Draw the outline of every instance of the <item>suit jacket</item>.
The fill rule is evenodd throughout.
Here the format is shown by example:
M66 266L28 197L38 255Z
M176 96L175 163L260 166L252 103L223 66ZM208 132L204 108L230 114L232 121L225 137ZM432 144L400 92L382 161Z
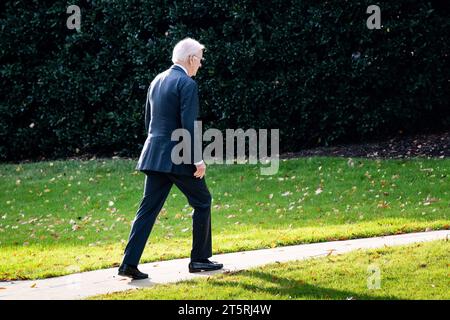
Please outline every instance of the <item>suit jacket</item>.
M193 164L202 160L201 155L201 144L194 144L194 139L199 139L194 134L194 123L197 119L199 106L198 91L198 87L195 81L188 76L180 67L174 65L164 72L157 75L150 85L147 94L145 110L145 128L148 135L139 158L136 169L144 172L149 170L163 172L188 175L192 176L196 169ZM171 136L173 131L179 128L184 128L190 133L191 141L191 163L173 164L171 156L173 147L179 143L182 139L178 141L171 141ZM197 147L197 152L194 152L194 145Z

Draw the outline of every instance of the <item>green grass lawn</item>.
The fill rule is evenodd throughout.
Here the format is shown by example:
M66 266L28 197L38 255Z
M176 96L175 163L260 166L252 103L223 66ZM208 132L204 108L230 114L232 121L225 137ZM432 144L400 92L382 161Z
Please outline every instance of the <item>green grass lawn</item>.
M313 242L448 228L450 205L450 159L423 160L376 160L315 157L282 161L277 176L261 176L257 165L214 165L208 167L207 182L213 197L212 221L214 254L220 253ZM0 280L42 278L114 266L120 263L132 221L143 192L144 174L134 171L136 160L61 161L0 165ZM189 256L191 241L191 210L181 192L174 187L158 219L141 261L146 262Z
M450 299L449 264L449 241L442 240L405 246L376 249L368 251L357 251L342 255L315 259L270 265L240 272L218 275L166 285L159 285L149 288L92 297L92 299L126 299L173 300L184 299L199 300L229 299L238 300L247 299L251 300L268 299L365 299ZM370 270L377 270L379 282L376 281L377 275Z

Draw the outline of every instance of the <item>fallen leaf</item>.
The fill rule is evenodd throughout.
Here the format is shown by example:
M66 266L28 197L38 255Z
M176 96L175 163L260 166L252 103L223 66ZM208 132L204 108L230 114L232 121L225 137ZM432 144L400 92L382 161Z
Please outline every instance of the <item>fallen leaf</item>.
M347 162L347 165L350 167L354 167L354 162L352 158L349 158Z
M383 209L387 208L390 208L389 204L385 201L381 201L383 202L379 202L377 206L379 208L385 208Z

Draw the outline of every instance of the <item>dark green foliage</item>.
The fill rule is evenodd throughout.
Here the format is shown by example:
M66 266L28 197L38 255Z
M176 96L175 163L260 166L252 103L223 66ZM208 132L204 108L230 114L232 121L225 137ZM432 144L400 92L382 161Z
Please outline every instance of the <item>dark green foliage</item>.
M282 0L260 1L162 1L28 1L4 1L0 4L1 14L0 59L1 66L0 107L0 160L47 157L63 157L84 154L137 156L145 139L143 111L147 87L155 75L171 66L171 54L174 44L186 36L194 37L206 45L205 62L197 77L201 98L201 115L206 127L227 128L281 128L281 151L295 151L303 147L378 138L398 132L413 132L449 126L449 46L450 22L448 11L441 1L419 1L405 0L378 2L382 13L382 30L369 30L366 26L368 1L294 1ZM80 5L82 17L80 33L66 28L66 7L71 4Z

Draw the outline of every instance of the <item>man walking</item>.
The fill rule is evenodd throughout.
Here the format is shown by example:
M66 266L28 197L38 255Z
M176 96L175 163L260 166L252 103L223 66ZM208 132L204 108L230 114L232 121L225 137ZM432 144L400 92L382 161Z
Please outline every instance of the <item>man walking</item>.
M190 205L194 208L193 217L193 239L189 267L189 272L196 272L222 269L223 265L208 260L212 255L211 226L211 196L205 181L206 166L201 157L201 152L194 152L194 148L199 143L194 143L195 137L194 133L195 121L198 115L198 88L196 83L191 77L196 75L203 59L204 46L192 38L186 38L178 43L174 48L172 58L174 65L164 72L156 76L148 90L145 111L145 127L148 134L136 168L146 174L143 198L137 211L125 251L122 263L119 268L119 275L129 277L133 279L146 279L148 275L139 271L137 266L157 216L162 208L173 184L177 186L185 195ZM171 156L173 148L179 142L171 140L172 132L178 129L185 129L190 133L190 156L191 162L178 164L173 162Z

